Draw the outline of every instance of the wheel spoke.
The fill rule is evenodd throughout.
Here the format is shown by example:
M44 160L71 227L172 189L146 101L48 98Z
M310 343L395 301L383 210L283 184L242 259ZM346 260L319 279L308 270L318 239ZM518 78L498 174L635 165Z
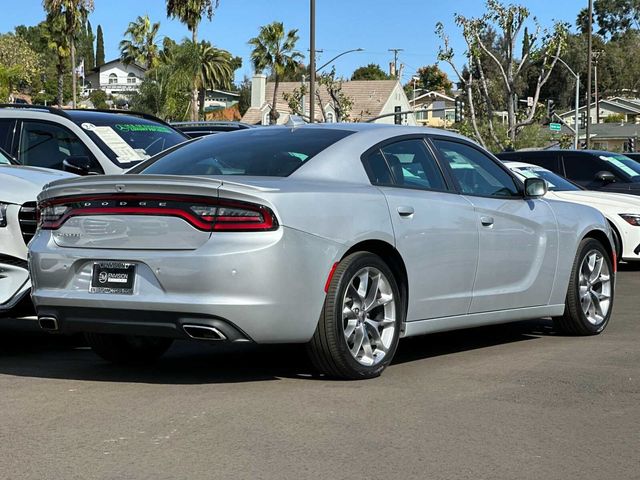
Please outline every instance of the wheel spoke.
M355 330L355 334L353 346L349 349L354 357L357 357L362 347L365 335L364 329L362 326L358 326Z
M362 345L363 349L363 360L368 364L374 364L374 357L370 339L366 332L365 332L363 336L363 341Z
M358 305L362 305L363 301L363 299L360 295L358 291L353 284L352 282L347 289L346 295L350 298L353 303Z
M363 302L366 297L369 281L369 273L368 269L366 269L358 275L359 281L360 279L359 285L357 291L360 298Z
M368 323L367 333L369 334L369 338L371 343L375 346L377 350L380 350L386 353L386 351L389 349L385 346L379 331L375 326L370 323Z
M355 319L350 319L345 327L344 331L344 335L346 340L349 341L353 335L356 329L357 325L357 320Z
M589 278L590 283L595 283L599 279L604 261L604 258L595 256L595 261L593 270Z
M379 297L371 304L366 307L364 311L369 312L374 309L381 306L385 306L391 302L393 301L393 296L389 294L383 294L381 293Z
M371 277L371 284L369 290L364 299L363 308L365 311L369 311L372 307L372 306L377 300L379 292L379 284L381 275L379 274Z

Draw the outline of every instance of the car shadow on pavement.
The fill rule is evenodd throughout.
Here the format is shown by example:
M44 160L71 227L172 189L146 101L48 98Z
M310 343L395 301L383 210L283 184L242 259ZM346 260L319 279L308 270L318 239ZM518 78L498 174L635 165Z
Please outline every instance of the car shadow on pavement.
M262 381L270 381L288 378L326 380L324 376L316 375L302 345L243 346L198 344L189 342L176 342L167 354L153 364L141 366L123 366L110 364L96 356L84 343L82 337L62 337L53 335L29 334L0 331L0 375L85 381L187 385L194 384L235 383ZM399 364L504 344L534 339L553 334L551 320L539 320L439 333L402 340L392 364Z

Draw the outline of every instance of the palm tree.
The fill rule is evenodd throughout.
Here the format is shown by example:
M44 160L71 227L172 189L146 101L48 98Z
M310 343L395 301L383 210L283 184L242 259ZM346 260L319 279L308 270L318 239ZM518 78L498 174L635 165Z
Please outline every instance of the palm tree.
M212 46L209 42L203 42L194 45L190 40L186 41L170 50L166 58L172 69L171 91L186 91L193 86L192 79L196 78L195 87L198 93L196 100L200 105L200 112L204 112L204 102L207 89L230 88L234 70L232 65L233 61L230 53ZM190 103L190 110L193 111L193 97ZM196 113L198 108L196 103Z
M258 36L250 39L249 44L253 46L251 57L256 72L261 72L269 68L274 81L273 100L270 113L270 124L275 124L279 116L277 109L277 94L280 81L283 76L293 71L297 68L299 60L303 58L302 54L295 50L295 45L298 40L297 29L291 30L286 33L282 22L275 22L261 27Z
M62 29L68 40L71 62L72 79L73 107L76 108L77 86L76 66L75 51L75 41L78 34L86 23L89 13L93 11L94 7L94 0L43 0L42 4L48 16L52 21L56 18L62 19L63 25Z
M170 18L178 18L182 23L186 24L192 35L192 45L198 44L198 28L203 16L205 16L210 20L212 19L214 10L219 5L219 0L167 0L167 16ZM198 112L198 108L197 103L198 99L197 78L194 76L192 83L191 117L192 121L197 120Z
M156 39L160 26L160 22L152 23L148 15L143 16L138 16L134 22L130 22L128 27L124 34L130 38L120 42L121 58L124 64L138 63L145 66L149 69L155 68L158 62L159 50Z
M57 91L57 102L58 106L62 106L64 100L63 96L64 92L64 76L70 54L70 50L67 36L64 30L64 18L52 15L47 15L44 32L47 43L47 47L55 53L56 57Z

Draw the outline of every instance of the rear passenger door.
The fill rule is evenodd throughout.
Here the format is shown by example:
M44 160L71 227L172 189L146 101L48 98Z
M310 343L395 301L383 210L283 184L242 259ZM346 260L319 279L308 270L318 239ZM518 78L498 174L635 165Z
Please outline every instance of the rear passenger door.
M470 202L451 190L451 186L432 152L422 137L410 137L382 144L363 155L365 167L373 184L378 186L387 199L395 235L396 247L405 261L409 283L409 301L407 321L467 314L470 306L478 254L478 232L475 212Z
M566 177L578 184L588 189L597 190L601 190L620 191L622 192L629 191L621 185L629 181L621 177L618 172L614 169L604 160L597 156L586 153L575 153L567 152L563 154L563 161ZM602 171L606 171L614 174L616 178L614 182L606 184L596 178L597 174Z

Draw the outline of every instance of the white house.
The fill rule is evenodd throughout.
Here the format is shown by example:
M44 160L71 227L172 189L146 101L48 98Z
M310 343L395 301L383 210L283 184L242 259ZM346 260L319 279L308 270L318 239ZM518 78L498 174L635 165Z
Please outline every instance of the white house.
M140 85L145 76L146 72L146 68L136 63L125 65L119 58L106 63L93 70L86 76L85 83L85 91L89 93L94 90L104 90L108 95L121 96L126 96L139 91Z
M407 112L412 110L407 97L402 86L398 80L379 80L371 81L364 80L360 81L343 81L342 86L342 93L352 101L352 107L347 121L356 122L364 122L381 116L398 112ZM266 81L266 76L262 74L255 74L252 80L251 95L251 106L243 116L242 121L251 124L258 124L267 125L273 101L274 83ZM318 85L320 100L315 99L315 121L331 123L336 122L336 114L333 103L325 87ZM280 82L278 90L278 97L276 103L276 108L280 115L278 119L279 124L287 123L292 113L283 95L301 87L302 82ZM413 113L398 115L401 124L416 126L416 121ZM394 124L397 116L390 115L383 118L377 119L375 123ZM310 108L310 95L306 94L304 101L304 113L308 116ZM309 88L308 81L305 85L308 92Z

